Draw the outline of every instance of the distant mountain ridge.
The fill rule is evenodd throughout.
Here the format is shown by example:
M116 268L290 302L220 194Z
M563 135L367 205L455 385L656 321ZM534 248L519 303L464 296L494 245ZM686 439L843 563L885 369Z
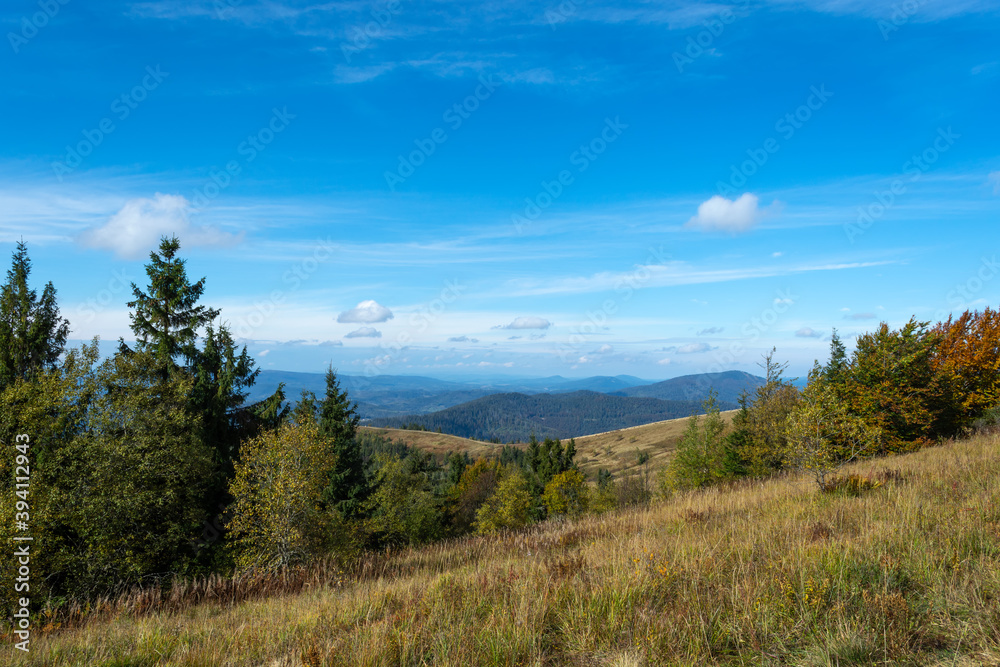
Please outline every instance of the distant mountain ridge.
M682 376L657 383L635 386L614 392L619 395L637 397L649 397L667 400L688 400L703 401L711 389L716 391L720 402L736 404L744 390L749 392L764 384L766 379L741 371L733 371Z
M724 373L684 376L661 382L654 382L626 375L571 378L556 376L541 378L491 378L463 381L445 380L423 376L381 375L372 377L338 374L341 386L358 405L358 412L364 420L392 417L409 417L437 412L491 395L513 393L528 395L544 394L562 394L580 391L588 391L624 397L692 401L700 405L711 387L719 391L719 400L728 404L735 403L743 387L750 389L762 383L764 379L739 371L729 371ZM271 395L280 383L284 383L287 400L297 401L303 389L311 391L321 398L325 390L325 374L262 370L248 398L249 402L259 400Z
M429 414L373 419L369 425L376 427L400 428L414 423L428 430L479 440L497 439L501 442L524 442L533 434L540 439L549 437L565 439L683 417L702 412L700 401L670 401L653 398L629 397L589 391L529 395L520 393L494 394ZM725 404L722 409L731 409L735 405Z

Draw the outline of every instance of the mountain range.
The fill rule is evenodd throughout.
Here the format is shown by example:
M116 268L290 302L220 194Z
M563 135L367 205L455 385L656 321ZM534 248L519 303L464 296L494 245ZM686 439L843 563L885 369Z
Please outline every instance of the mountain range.
M464 437L501 441L524 440L533 433L538 437L572 437L685 416L699 411L710 390L716 391L721 409L734 409L743 390L751 391L765 382L762 378L740 371L692 375L656 382L625 375L570 378L555 376L540 378L484 378L476 380L456 381L419 376L381 375L372 377L337 374L341 387L357 405L358 413L366 424L397 427L411 424ZM325 391L325 374L263 370L247 400L254 401L267 397L283 382L288 401L297 401L303 389L322 397Z

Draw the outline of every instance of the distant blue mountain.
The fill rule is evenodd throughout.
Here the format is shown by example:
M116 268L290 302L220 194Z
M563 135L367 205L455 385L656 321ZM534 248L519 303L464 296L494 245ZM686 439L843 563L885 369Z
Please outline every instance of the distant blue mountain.
M337 374L341 386L358 405L359 414L366 419L420 415L439 411L484 397L502 393L539 394L562 394L583 391L622 396L656 398L666 400L702 402L710 388L716 388L723 403L735 403L742 388L754 388L763 379L738 371L724 373L688 376L656 383L627 375L580 378L566 378L559 376L540 378L493 378L463 381L445 380L422 376L380 375L371 377ZM248 401L257 401L271 395L280 383L284 383L288 401L297 401L303 389L322 397L325 391L325 374L262 370L249 396Z

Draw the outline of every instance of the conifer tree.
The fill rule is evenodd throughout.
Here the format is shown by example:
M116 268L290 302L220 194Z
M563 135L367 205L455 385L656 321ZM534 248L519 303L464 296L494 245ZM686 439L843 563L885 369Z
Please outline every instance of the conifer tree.
M197 358L196 339L197 331L218 316L220 311L196 304L204 292L205 278L193 283L188 280L185 267L186 261L176 256L180 246L178 237L161 238L159 252L150 252L150 261L145 270L150 282L147 294L132 282L134 300L127 305L134 310L131 314L131 328L136 337L139 350L152 352L156 359L158 373L165 379L179 368L177 358L183 358L190 363Z
M326 393L320 405L319 424L320 436L331 443L331 450L336 456L335 466L330 476L330 482L324 495L324 500L342 513L345 519L354 519L359 517L370 491L364 468L364 463L360 445L355 437L359 418L355 405L350 402L346 391L342 390L334 369L330 365L326 375Z
M26 379L43 369L54 368L64 348L69 331L69 322L60 317L54 285L48 281L39 299L36 291L29 288L28 281L32 269L25 244L22 240L13 254L12 264L7 273L7 280L0 288L0 390L19 379Z

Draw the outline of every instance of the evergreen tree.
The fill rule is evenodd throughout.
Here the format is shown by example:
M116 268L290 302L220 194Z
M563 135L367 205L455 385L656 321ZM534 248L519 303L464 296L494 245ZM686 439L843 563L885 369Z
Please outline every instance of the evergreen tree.
M342 390L332 365L326 373L326 394L320 406L319 423L319 434L331 444L331 449L337 458L323 499L335 508L347 519L359 518L362 510L362 505L370 493L369 485L365 473L361 448L355 436L359 418L355 405L350 402L346 391Z
M295 424L300 425L313 424L317 423L317 406L316 397L313 392L303 389L299 400L291 413L291 419Z
M823 377L829 384L840 384L844 381L844 377L849 365L845 347L838 334L834 328L830 345L830 362L822 369Z
M184 260L176 256L181 244L176 236L170 238L162 237L158 252L152 252L145 271L150 281L148 294L132 283L134 300L127 304L134 311L130 314L131 328L137 339L139 351L151 351L156 360L158 374L164 379L178 369L178 357L194 362L198 356L195 344L197 331L218 316L220 311L196 304L204 291L205 277L193 284L187 279Z
M69 331L69 322L60 317L56 296L56 291L51 282L45 285L41 298L28 286L31 264L25 244L21 240L13 254L12 265L7 274L7 280L0 288L0 390L18 379L27 379L41 370L54 368L64 348Z

